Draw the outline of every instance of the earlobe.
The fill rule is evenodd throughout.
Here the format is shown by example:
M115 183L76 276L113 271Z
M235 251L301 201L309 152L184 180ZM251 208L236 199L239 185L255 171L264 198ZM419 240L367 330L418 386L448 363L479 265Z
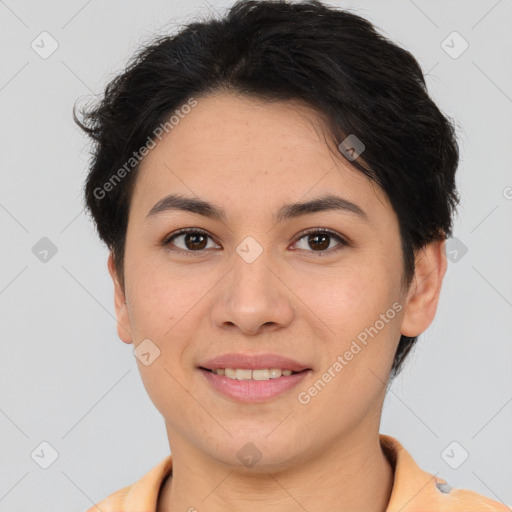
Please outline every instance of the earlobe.
M415 254L415 273L407 295L405 310L401 328L401 334L406 336L413 337L417 336L427 329L435 317L443 280L447 266L445 247L445 240L430 242Z
M114 299L117 323L117 330L119 338L124 342L128 344L133 343L129 318L128 309L125 296L125 292L119 280L115 266L112 252L110 252L108 259L108 269L114 285Z

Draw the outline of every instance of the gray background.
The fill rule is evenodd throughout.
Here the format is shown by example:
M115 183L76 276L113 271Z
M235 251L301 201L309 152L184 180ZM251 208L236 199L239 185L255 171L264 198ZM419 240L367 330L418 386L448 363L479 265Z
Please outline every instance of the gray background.
M131 347L117 339L114 320L113 289L106 267L107 251L97 240L92 224L83 213L81 190L89 155L85 139L72 122L71 113L75 100L100 92L142 41L200 15L220 10L232 2L178 1L46 1L0 0L0 73L1 157L0 217L2 240L0 275L1 347L0 380L0 512L84 510L116 490L137 480L169 453L163 420L148 398L140 380ZM399 438L422 468L448 480L452 486L472 489L512 506L512 269L512 150L512 95L511 48L512 4L510 0L463 1L382 1L330 2L351 9L373 21L386 35L412 52L426 73L430 92L444 112L457 120L462 156L457 180L462 199L451 244L449 265L436 318L409 359L405 372L394 382L386 401L381 431ZM469 48L456 59L447 54L441 43L455 30L469 43ZM40 32L47 31L60 46L45 60L31 46L32 40L41 46ZM45 236L58 248L47 254L31 250ZM50 462L51 450L39 444L46 440L59 455L47 470L39 465ZM450 39L451 52L460 52L462 40ZM470 457L461 464L467 450Z

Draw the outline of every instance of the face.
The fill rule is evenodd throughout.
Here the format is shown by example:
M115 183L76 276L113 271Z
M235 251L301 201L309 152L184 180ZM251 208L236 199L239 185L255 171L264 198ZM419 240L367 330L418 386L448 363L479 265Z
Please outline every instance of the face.
M262 455L257 467L274 469L308 459L335 445L377 429L386 382L401 333L414 337L432 321L444 268L441 250L425 251L417 269L438 276L437 281L424 280L422 287L401 288L403 267L398 220L383 191L328 147L320 120L310 108L289 102L264 103L247 97L221 94L199 98L196 106L148 154L141 165L130 207L125 253L124 296L110 258L109 267L116 286L116 304L120 337L147 355L137 361L146 390L165 419L172 452L204 453L223 463L242 466L242 454ZM172 194L205 202L218 210L215 217L206 210L188 211L165 199ZM217 366L243 369L236 380L201 369L215 366L210 360L233 353L239 359L218 362ZM267 378L265 371L246 374L251 362L258 369L294 367L300 373L262 380L245 381L242 377ZM317 208L286 209L286 205L314 201L329 195L346 201L317 203Z

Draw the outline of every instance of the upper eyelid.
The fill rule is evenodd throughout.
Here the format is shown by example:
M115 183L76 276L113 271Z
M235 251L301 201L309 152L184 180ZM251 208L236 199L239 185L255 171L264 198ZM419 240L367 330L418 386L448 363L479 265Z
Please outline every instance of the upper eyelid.
M297 237L294 243L296 243L306 236L317 233L322 233L338 239L339 241L339 245L348 247L352 246L352 242L348 238L343 235L339 234L333 230L318 227L316 228L310 228L305 231L301 232ZM306 251L309 252L321 252L325 253L337 248L336 247L329 249L325 251Z
M162 242L164 245L169 243L172 239L182 235L193 233L199 233L209 237L216 243L215 237L205 230L200 228L183 228L172 233L166 236Z

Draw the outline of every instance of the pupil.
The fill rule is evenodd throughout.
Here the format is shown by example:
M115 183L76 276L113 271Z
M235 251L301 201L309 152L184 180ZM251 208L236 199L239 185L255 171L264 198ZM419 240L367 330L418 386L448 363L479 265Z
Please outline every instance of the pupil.
M325 234L318 234L314 235L310 235L310 244L312 239L317 240L321 237L324 241L325 242L319 245L321 245L320 249L324 249L328 248L329 244L328 241L329 235Z
M190 234L190 233L186 235L186 242L187 248L192 249L200 249L204 248L204 242L205 236L201 234ZM203 239L201 244L201 241L198 242L199 239Z

